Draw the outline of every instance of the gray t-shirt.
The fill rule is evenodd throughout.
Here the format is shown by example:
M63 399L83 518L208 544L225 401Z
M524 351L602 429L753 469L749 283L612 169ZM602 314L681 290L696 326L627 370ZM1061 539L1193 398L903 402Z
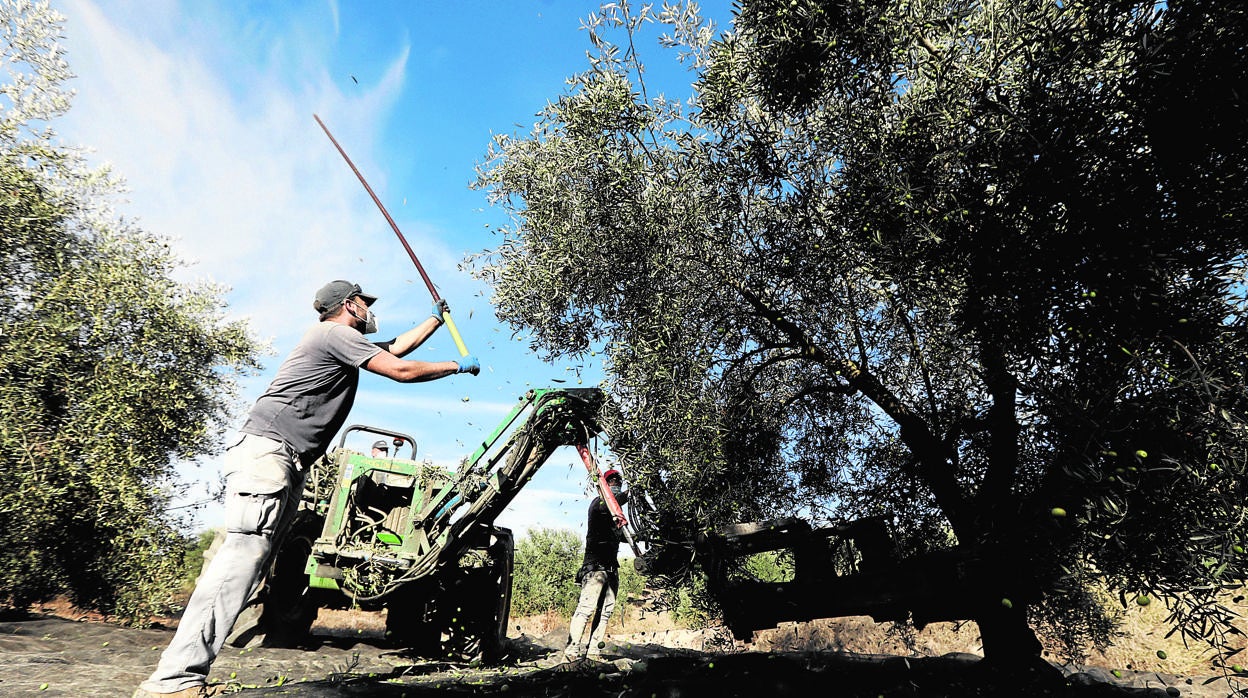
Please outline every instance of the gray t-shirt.
M282 441L298 453L301 463L307 467L327 450L329 442L344 423L353 404L359 380L359 367L381 351L382 347L367 340L353 327L325 320L310 329L279 368L275 378L253 407L241 432Z

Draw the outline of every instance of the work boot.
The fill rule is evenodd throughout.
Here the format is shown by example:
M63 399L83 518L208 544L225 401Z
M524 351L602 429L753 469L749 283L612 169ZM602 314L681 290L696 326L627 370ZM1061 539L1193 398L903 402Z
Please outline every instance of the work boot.
M140 688L136 689L131 698L208 698L224 693L224 687L220 685L197 685L171 692L153 692Z

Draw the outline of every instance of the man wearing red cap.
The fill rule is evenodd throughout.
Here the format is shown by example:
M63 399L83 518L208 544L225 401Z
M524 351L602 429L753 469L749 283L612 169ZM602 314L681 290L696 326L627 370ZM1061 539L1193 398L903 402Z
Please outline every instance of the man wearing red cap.
M601 658L607 624L614 610L619 583L618 568L618 548L623 539L621 527L602 497L595 497L589 508L584 558L576 579L583 586L570 626L570 641L564 651L565 661L575 661L588 657L592 659ZM628 493L622 491L623 479L619 470L611 469L602 476L619 504L627 503Z
M270 560L297 510L308 468L325 453L330 441L346 421L357 391L360 367L400 382L422 382L461 373L479 374L480 367L475 357L439 362L409 361L402 358L423 343L442 324L442 313L448 310L444 301L434 305L431 317L392 340L373 343L363 336L377 330L377 317L370 308L378 299L351 282L336 280L319 289L312 304L321 321L309 330L281 365L268 389L262 394L224 456L223 469L226 480L225 521L227 532L222 546L198 580L175 635L151 677L135 693L134 698L203 696L215 693L205 684L210 668L232 627L259 587Z

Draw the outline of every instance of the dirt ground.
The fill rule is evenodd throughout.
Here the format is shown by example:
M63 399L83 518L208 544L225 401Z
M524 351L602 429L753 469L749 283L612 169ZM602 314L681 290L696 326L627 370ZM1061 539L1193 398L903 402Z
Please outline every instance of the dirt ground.
M238 695L331 697L356 696L477 696L481 695L594 697L775 696L915 697L974 696L1195 696L1209 698L1235 695L1235 689L1224 678L1205 685L1205 679L1125 670L1118 677L1103 669L1065 667L1052 682L1033 684L1018 673L991 669L976 655L958 652L939 656L892 656L841 651L750 651L750 646L734 646L714 630L616 635L606 649L607 661L562 666L549 659L565 637L559 629L540 637L517 631L504 663L496 668L428 661L386 646L376 632L361 628L354 631L317 632L313 643L303 649L226 649L215 664L210 679ZM128 696L155 665L172 632L171 628L131 629L85 617L78 619L34 613L0 622L0 696Z

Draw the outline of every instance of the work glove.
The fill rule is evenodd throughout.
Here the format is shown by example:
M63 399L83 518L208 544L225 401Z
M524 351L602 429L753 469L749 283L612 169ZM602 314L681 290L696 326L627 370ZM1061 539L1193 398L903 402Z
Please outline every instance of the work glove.
M474 356L470 355L461 358L457 361L458 365L457 373L469 373L475 376L479 374L480 370L480 365L478 359Z
M439 299L438 301L434 302L431 308L432 316L440 322L444 322L443 313L449 313L450 311L448 303L445 299Z

